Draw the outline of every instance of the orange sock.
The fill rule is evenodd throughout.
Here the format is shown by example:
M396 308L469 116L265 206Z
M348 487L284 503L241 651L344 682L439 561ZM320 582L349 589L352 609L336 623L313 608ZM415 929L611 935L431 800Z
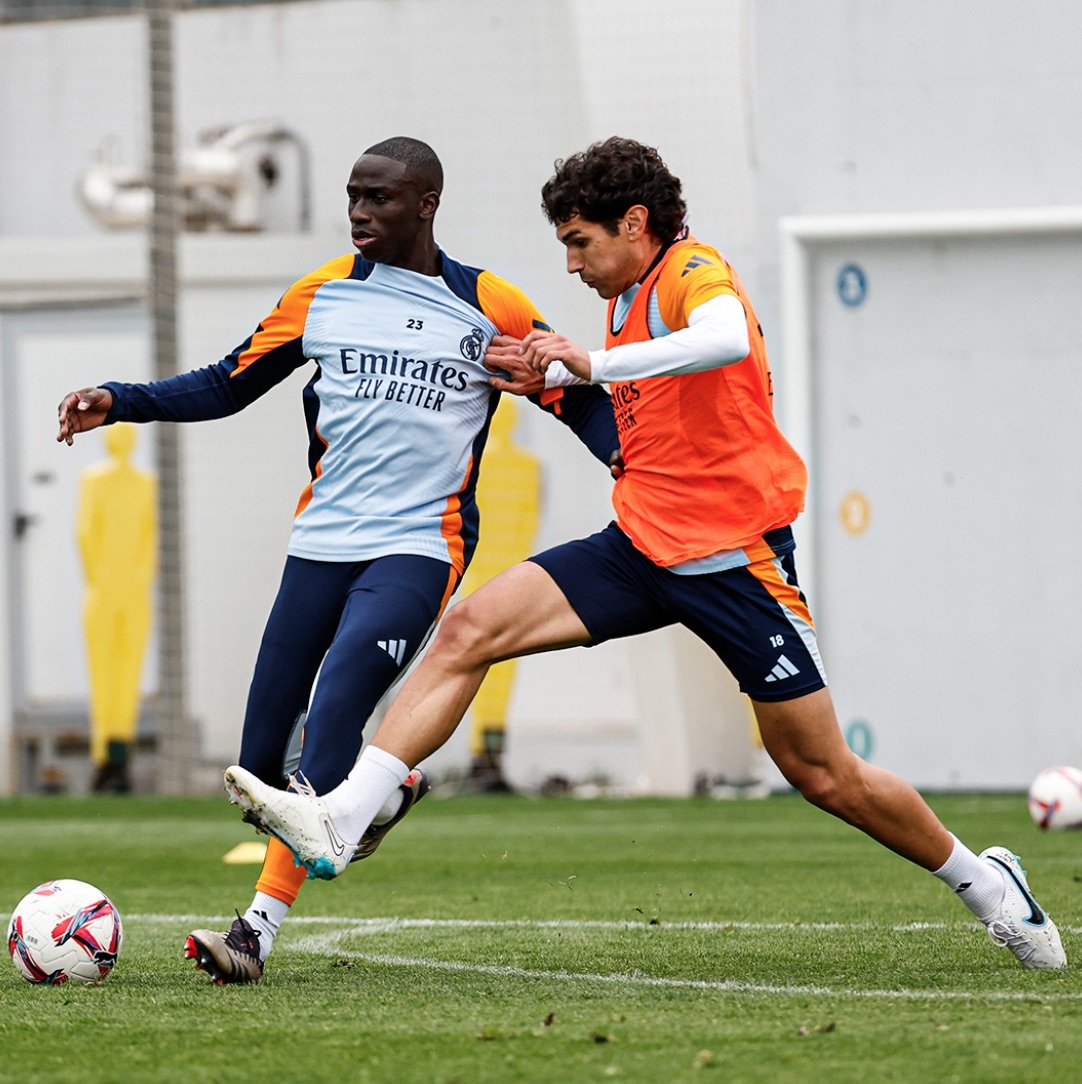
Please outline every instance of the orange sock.
M305 867L296 865L292 852L277 839L271 838L269 842L263 865L255 886L256 891L265 893L291 906L295 901L301 886L307 878L307 871Z

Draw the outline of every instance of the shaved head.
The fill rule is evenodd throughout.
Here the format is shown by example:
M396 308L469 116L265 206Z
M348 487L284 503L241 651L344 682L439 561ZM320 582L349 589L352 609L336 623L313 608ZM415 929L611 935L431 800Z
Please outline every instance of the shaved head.
M419 140L403 136L397 136L382 141L366 149L364 155L384 157L405 164L409 178L425 190L442 193L443 183L443 171L440 161L430 146Z

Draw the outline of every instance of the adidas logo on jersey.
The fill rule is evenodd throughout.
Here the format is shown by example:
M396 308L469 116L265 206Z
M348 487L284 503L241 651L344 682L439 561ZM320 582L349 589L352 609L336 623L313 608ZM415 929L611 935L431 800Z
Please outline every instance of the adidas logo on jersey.
M772 682L784 680L799 673L798 669L786 656L781 655L770 673L765 678L765 682Z
M700 266L714 266L716 262L701 254L696 254L689 259L680 277L683 277Z
M392 639L394 640L378 641L377 646L389 654L395 660L398 665L401 665L404 659L406 648L406 640Z

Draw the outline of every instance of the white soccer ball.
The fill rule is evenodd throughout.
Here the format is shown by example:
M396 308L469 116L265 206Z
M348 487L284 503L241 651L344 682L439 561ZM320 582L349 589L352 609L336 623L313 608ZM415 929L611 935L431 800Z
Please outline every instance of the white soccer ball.
M1068 766L1056 766L1041 771L1032 782L1028 792L1028 807L1031 818L1040 828L1056 830L1082 827L1082 770Z
M32 983L56 984L68 982L90 984L101 982L116 966L123 939L123 927L120 914L107 896L97 888L80 880L60 879L41 884L23 897L12 912L8 935L8 946L13 963L21 975Z

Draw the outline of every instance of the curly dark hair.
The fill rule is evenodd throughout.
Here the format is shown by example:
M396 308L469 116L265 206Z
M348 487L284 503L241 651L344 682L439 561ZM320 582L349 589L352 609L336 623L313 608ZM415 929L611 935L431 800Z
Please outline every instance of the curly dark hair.
M661 242L666 243L676 236L683 226L687 209L681 194L681 181L669 171L656 149L630 139L615 136L593 144L584 151L554 163L556 172L542 187L542 208L552 225L559 225L578 215L587 221L600 224L612 234L617 234L619 221L630 207L637 204L645 206L649 213L647 228Z

